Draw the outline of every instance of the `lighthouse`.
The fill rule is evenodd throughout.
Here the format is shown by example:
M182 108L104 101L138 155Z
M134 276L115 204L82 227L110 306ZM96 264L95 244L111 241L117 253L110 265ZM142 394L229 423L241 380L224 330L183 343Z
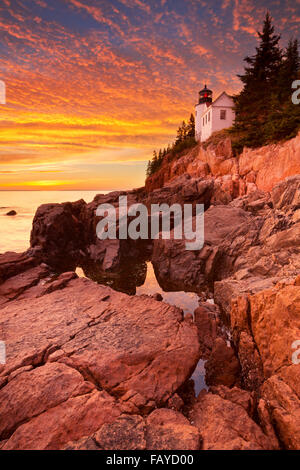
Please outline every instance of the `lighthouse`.
M213 93L205 84L204 88L199 91L199 97L198 102L195 107L195 137L197 141L203 142L209 138L212 133L232 126L235 118L233 98L225 92L221 93L214 102L212 98Z

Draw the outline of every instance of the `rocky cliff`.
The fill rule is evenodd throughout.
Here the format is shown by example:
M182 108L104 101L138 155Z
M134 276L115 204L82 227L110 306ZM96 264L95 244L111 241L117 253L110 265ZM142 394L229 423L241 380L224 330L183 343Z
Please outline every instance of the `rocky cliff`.
M175 179L182 174L189 175L194 178L202 177L213 179L216 185L221 186L234 197L244 195L256 190L269 191L279 182L286 178L300 173L300 133L295 138L280 144L272 144L256 149L244 149L241 155L234 156L231 146L231 142L229 137L222 139L217 143L204 146L200 144L177 159L173 159L168 155L159 171L146 180L146 189L150 192Z
M229 140L207 149L197 147L176 161L166 161L159 172L147 180L146 188L97 196L94 201L43 205L36 211L29 250L23 254L7 253L0 256L0 340L6 341L7 363L0 366L0 448L11 449L300 449L300 364L293 360L293 344L300 339L300 174L300 136L284 144L245 152L238 158L233 157ZM119 195L127 195L129 205L141 201L148 207L153 203L205 204L205 243L200 251L186 251L185 240L99 240L96 236L96 208L101 203L109 203L117 207ZM201 299L196 310L185 316L180 309L160 301L159 297L128 295L119 290L133 294L146 276L142 265L146 259L152 262L158 281L164 290L181 290L198 293ZM205 360L207 390L196 396L190 378L200 358ZM78 265L84 270L87 278L78 278L74 271ZM214 305L206 300L214 296Z

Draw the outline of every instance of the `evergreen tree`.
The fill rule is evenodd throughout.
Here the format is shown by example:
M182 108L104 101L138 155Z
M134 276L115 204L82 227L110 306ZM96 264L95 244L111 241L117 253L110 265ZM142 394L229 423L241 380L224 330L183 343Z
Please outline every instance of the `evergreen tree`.
M146 172L146 177L148 177L152 174L151 165L151 161L149 160L147 165Z
M151 166L152 170L152 174L157 171L158 167L158 156L156 151L154 151L153 154L152 164Z
M182 128L182 141L185 141L187 137L187 126L184 120L182 123L181 130Z
M195 136L195 119L193 114L191 114L190 117L187 127L187 137L192 138L196 137Z
M260 42L255 55L244 59L247 65L243 75L238 75L244 85L240 94L235 97L235 107L236 114L235 125L235 129L244 134L243 144L249 146L257 146L262 145L264 141L263 130L261 125L266 121L270 107L270 102L272 94L272 87L276 81L282 62L282 52L279 46L279 42L280 36L275 34L270 15L267 13L264 22L263 31L258 33Z
M183 140L183 131L181 126L180 126L177 131L177 135L176 139L175 144L176 145L182 142Z
M162 163L163 157L163 152L160 148L158 156L158 167L160 167Z
M160 149L158 153L154 150L152 161L148 162L146 173L146 177L150 176L158 170L161 166L166 155L170 154L173 158L187 148L192 147L196 143L194 138L195 132L195 121L194 116L192 113L189 120L187 124L184 120L177 130L177 136L175 141L172 145L168 144L167 148Z
M276 93L279 101L283 102L289 98L291 94L291 86L293 81L297 79L299 73L300 63L298 45L298 40L290 39L288 45L286 49L283 57L283 61L281 65L275 87L273 91L274 95Z
M268 117L264 126L264 133L266 142L271 142L294 137L300 127L300 105L294 105L291 100L292 90L291 86L293 81L299 78L300 58L299 59L298 41L291 39L285 51L283 61L279 72L277 81L274 87L272 98L270 102L270 109Z

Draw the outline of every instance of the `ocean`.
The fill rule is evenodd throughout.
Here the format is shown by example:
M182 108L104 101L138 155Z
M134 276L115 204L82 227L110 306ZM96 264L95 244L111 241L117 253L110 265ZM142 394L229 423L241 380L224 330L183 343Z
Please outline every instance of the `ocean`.
M37 209L41 204L48 203L58 203L70 201L72 202L83 198L86 202L91 202L96 194L102 193L107 195L108 191L0 191L0 253L7 251L24 252L29 246L30 234L34 215ZM5 215L9 210L16 210L17 216L7 216Z

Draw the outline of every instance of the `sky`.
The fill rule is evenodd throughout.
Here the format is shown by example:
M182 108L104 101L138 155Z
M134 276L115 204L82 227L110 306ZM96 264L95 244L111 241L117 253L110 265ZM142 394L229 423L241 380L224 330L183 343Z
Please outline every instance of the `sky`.
M127 189L142 186L145 178L145 167L154 150L173 142L179 124L193 112L198 93L205 83L213 90L215 97L224 90L233 95L242 88L237 75L243 71L243 58L254 53L257 42L256 30L260 30L267 9L272 15L277 32L282 36L281 45L285 46L290 36L299 37L300 19L300 0L81 0L0 0L0 79L6 84L6 105L0 104L0 190L66 189L99 190Z

